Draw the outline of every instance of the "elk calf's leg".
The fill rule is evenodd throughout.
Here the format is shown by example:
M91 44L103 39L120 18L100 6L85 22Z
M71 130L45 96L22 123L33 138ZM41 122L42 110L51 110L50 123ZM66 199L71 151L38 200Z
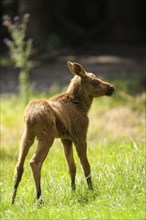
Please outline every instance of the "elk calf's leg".
M75 181L76 169L76 165L74 160L73 153L72 141L65 139L60 140L62 141L64 148L64 153L67 163L70 176L71 180L71 185L73 191L75 188Z
M21 180L24 168L23 169L25 159L31 145L33 144L34 140L34 133L33 131L26 128L22 137L20 145L19 155L18 162L15 169L14 176L14 184L13 182L14 186L12 198L12 204L14 204L17 191L18 186Z
M90 165L88 161L87 154L87 144L85 143L86 144L80 143L82 144L76 144L76 148L78 155L80 159L80 161L82 165L84 172L85 177L88 185L88 188L91 190L93 190L92 182L91 177L91 172Z
M42 140L38 142L38 146L36 152L33 156L31 160L30 159L30 164L32 171L36 187L37 197L37 199L39 199L41 195L41 182L40 184L41 176L41 171L42 165L48 153L50 148L53 143L53 139L52 141L44 138Z

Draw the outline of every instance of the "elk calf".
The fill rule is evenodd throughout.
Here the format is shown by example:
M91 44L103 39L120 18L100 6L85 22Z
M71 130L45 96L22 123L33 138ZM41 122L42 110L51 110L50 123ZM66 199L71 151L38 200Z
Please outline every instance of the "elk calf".
M75 183L76 167L73 155L72 143L74 143L83 168L86 180L89 188L92 189L91 173L90 169L90 165L87 158L87 145L86 140L88 124L89 120L87 115L92 103L94 97L98 97L106 95L110 96L114 93L114 88L112 85L97 78L94 74L86 72L81 65L75 62L73 63L69 61L67 63L70 70L74 76L66 92L62 94L55 96L48 100L43 99L35 101L31 101L27 106L25 112L24 119L25 117L25 129L21 140L19 157L17 165L15 169L14 178L14 189L12 199L12 203L14 203L18 186L21 180L23 172L24 161L29 150L34 141L36 136L38 140L37 150L30 161L30 164L35 182L37 195L37 199L39 199L41 195L41 186L40 182L41 176L41 171L42 165L52 145L55 138L60 138L62 143L64 147L64 153L68 166L70 176L71 180L71 185L72 189L75 189Z

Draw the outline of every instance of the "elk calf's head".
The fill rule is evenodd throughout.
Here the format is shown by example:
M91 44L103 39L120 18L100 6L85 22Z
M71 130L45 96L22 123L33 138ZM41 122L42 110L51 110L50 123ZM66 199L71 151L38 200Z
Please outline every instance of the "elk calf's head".
M105 96L103 95L109 96L113 95L114 91L114 87L110 84L107 82L105 82L96 77L93 73L86 72L83 67L79 64L75 62L73 63L69 61L67 63L69 68L73 75L80 77L82 89L83 89L84 93L86 93L86 95L88 95L92 97L96 97Z

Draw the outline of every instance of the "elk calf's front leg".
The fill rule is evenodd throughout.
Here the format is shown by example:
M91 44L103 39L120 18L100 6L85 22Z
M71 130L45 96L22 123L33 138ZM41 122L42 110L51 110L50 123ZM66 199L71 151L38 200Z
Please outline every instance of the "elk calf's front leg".
M89 189L92 190L93 190L92 182L91 177L91 172L90 165L87 158L81 157L80 158L81 164L82 164L85 176L88 186Z
M76 144L76 149L82 165L84 172L85 177L88 185L88 188L91 190L93 190L93 187L91 177L91 171L89 162L87 156L87 144L85 143L81 143L83 144Z

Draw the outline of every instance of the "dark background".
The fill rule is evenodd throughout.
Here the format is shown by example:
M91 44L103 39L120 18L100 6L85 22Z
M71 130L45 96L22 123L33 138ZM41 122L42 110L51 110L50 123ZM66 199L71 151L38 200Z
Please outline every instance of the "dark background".
M31 15L30 23L28 31L28 35L33 38L35 43L36 47L44 47L45 42L47 44L50 34L54 34L60 41L62 46L69 47L81 47L102 43L126 43L131 44L138 43L143 44L146 40L146 23L145 25L146 17L145 9L146 4L144 0L2 0L1 2L2 14L8 14L12 16L21 15L25 13L30 13ZM1 38L7 35L6 29L2 29L2 34Z
M39 61L40 65L39 65L31 71L31 77L32 81L38 78L43 81L42 85L46 86L55 81L59 82L62 80L57 80L58 75L54 74L62 74L68 70L61 67L61 64L66 66L65 62L69 59L75 60L80 62L88 68L89 64L91 67L91 71L96 71L97 65L101 74L107 73L109 75L117 77L117 73L137 74L144 82L145 68L145 58L146 54L145 50L146 36L146 1L142 0L3 0L0 2L1 10L1 17L6 14L7 14L13 17L17 15L22 16L26 13L30 13L30 19L27 36L33 38L34 42L34 57ZM0 39L1 55L7 55L7 48L2 41L5 37L9 37L7 30L1 23L1 32ZM14 76L10 84L17 77L18 72L14 75L13 71L8 67L2 67L2 84L4 84L6 79L12 76ZM53 77L47 81L45 71ZM2 86L3 90L8 90L3 86ZM39 72L44 75L40 77ZM115 59L115 58L119 58L119 62ZM65 81L67 78L61 78ZM101 60L99 56L103 56ZM113 65L113 69L112 67L108 65ZM55 60L56 64L53 63Z

